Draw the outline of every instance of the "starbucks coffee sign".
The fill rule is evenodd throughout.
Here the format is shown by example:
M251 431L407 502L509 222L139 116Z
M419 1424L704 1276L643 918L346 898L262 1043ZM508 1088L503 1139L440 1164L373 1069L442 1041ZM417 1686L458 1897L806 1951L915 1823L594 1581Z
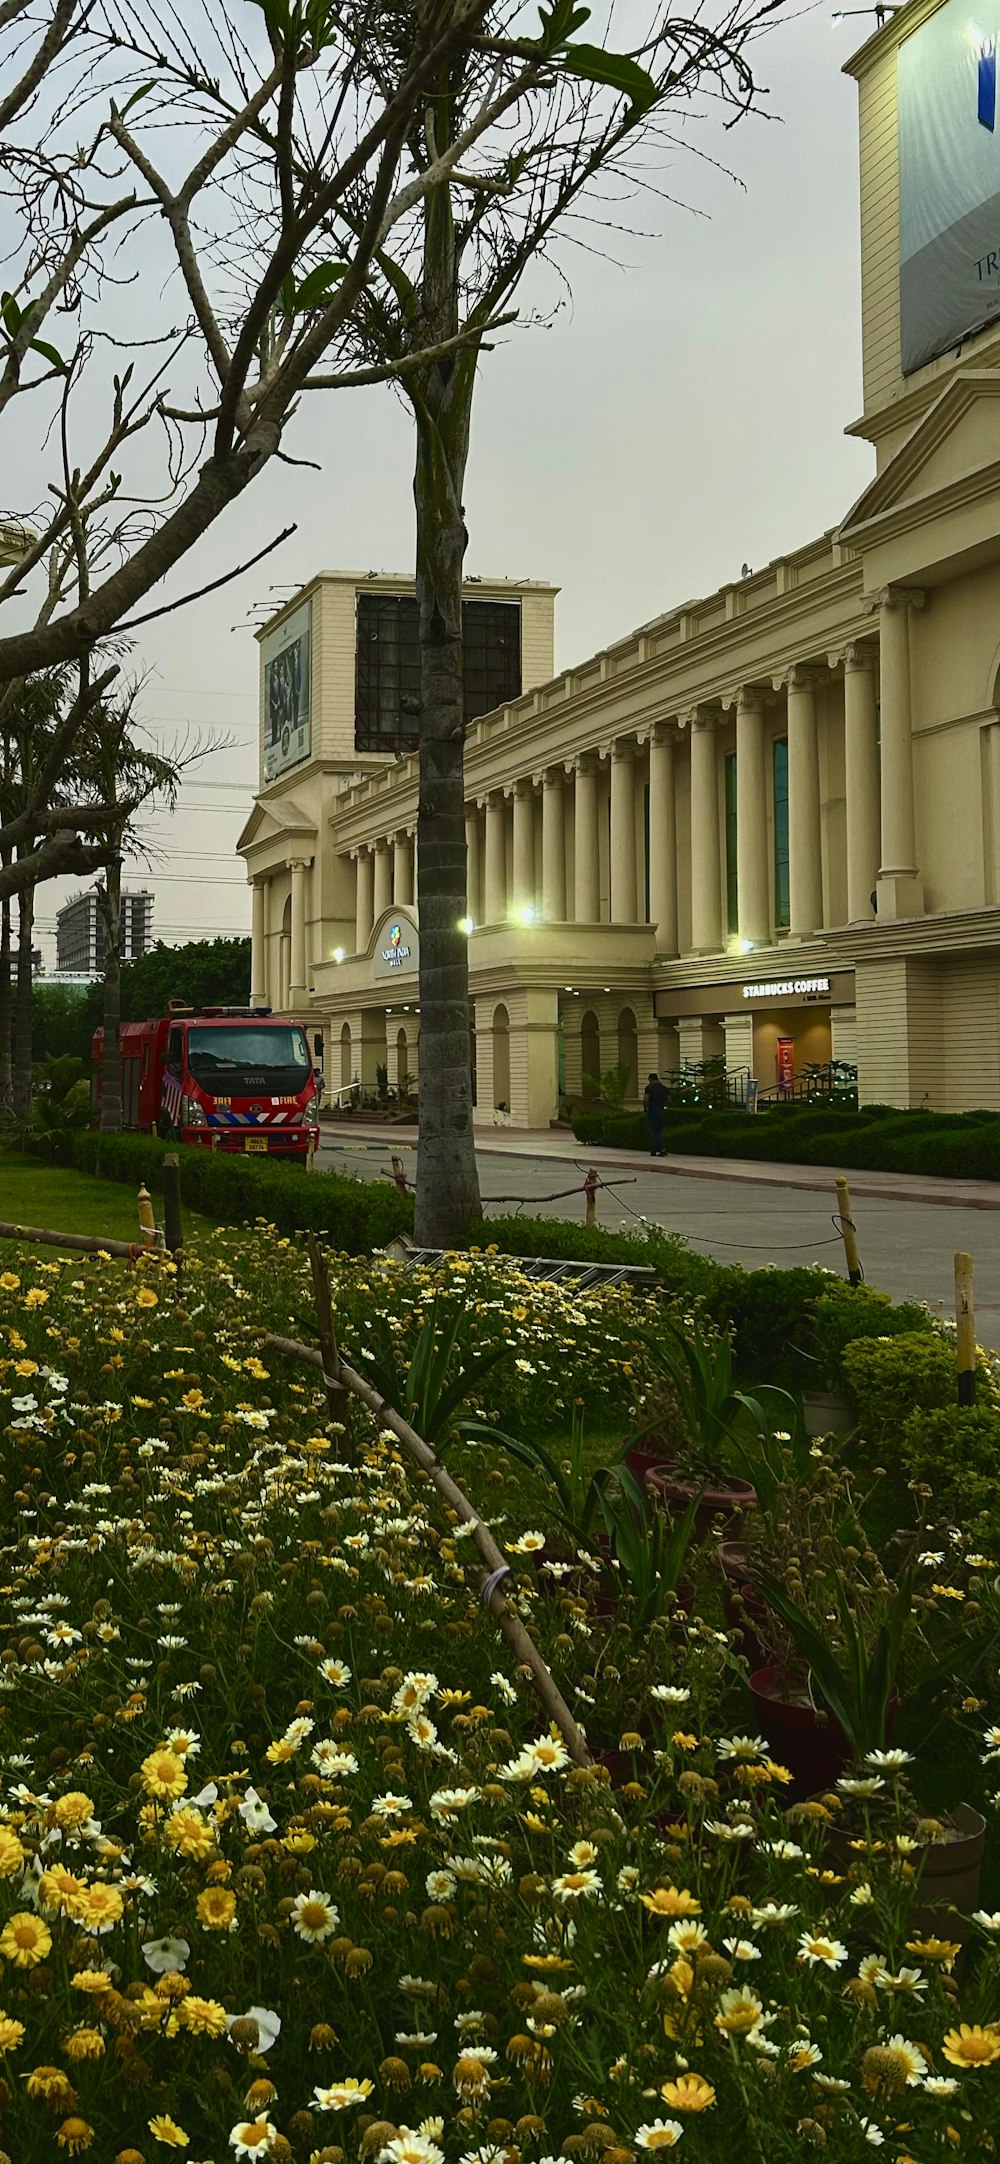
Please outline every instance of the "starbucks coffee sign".
M419 962L419 943L417 930L412 920L403 913L384 919L377 935L374 962L374 975L379 978L388 978L417 972Z

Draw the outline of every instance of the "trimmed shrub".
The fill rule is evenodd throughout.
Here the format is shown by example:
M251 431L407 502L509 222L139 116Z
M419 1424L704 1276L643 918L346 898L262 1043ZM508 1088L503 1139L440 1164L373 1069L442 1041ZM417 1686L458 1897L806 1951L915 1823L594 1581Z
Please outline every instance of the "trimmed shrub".
M879 1449L888 1445L890 1460L898 1464L905 1409L924 1411L956 1407L956 1359L953 1347L935 1333L924 1330L906 1332L894 1337L866 1338L847 1344L842 1354L842 1370L855 1406L861 1433L867 1443Z
M670 1113L663 1140L668 1153L920 1174L958 1179L1000 1180L1000 1114L986 1110L951 1114L868 1105L856 1113L833 1105L766 1107L754 1118L731 1108L718 1112ZM637 1149L648 1148L647 1126L639 1114L613 1118L584 1116L574 1123L574 1132L581 1141Z
M895 1306L889 1293L865 1284L854 1288L844 1281L827 1280L813 1312L815 1346L823 1368L824 1384L834 1388L841 1379L844 1354L849 1346L858 1341L915 1333L928 1336L933 1330L929 1314L916 1303L906 1301Z
M900 1438L900 1458L906 1476L934 1490L930 1508L935 1524L948 1520L961 1528L970 1547L981 1544L994 1559L1000 1546L1000 1415L994 1405L977 1405L970 1408L929 1409L912 1412L903 1423Z
M344 1254L366 1254L413 1227L413 1205L388 1182L382 1185L329 1173L306 1175L304 1169L257 1162L242 1156L190 1146L179 1148L182 1202L220 1223L240 1225L262 1218L285 1234L311 1229L321 1233ZM73 1160L78 1169L138 1187L143 1181L157 1195L162 1189L162 1160L170 1146L149 1135L102 1135L89 1130L73 1136Z

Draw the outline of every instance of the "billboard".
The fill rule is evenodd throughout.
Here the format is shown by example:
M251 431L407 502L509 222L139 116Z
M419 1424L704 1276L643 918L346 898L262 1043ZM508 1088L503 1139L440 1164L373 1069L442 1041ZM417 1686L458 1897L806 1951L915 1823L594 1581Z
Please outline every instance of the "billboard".
M946 4L901 43L898 54L901 369L908 374L1000 316L1000 134L997 105L997 45L1000 38L1000 0L946 0Z
M262 643L264 779L268 781L309 757L311 752L311 605L309 601L295 611Z

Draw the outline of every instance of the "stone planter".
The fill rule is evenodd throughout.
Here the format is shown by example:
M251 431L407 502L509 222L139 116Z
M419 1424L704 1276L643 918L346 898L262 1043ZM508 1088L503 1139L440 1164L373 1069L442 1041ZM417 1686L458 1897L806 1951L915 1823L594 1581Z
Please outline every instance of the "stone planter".
M830 1434L845 1435L852 1433L857 1424L853 1408L847 1396L841 1391L813 1391L803 1395L803 1408L806 1431L812 1438Z
M822 1709L814 1706L807 1696L804 1681L800 1692L796 1692L794 1678L769 1664L749 1675L749 1686L760 1728L765 1736L771 1756L786 1767L793 1777L795 1795L800 1800L833 1787L851 1762L851 1748L839 1723Z
M757 1505L757 1494L751 1484L733 1478L722 1478L704 1487L694 1523L694 1540L703 1541L712 1529L737 1536L747 1513ZM646 1486L651 1495L660 1498L673 1517L682 1514L702 1487L696 1479L676 1476L670 1467L650 1472Z
M715 1559L723 1578L723 1610L728 1630L741 1640L739 1649L747 1660L751 1673L766 1667L774 1657L767 1605L751 1583L749 1560L751 1552L748 1543L740 1540L721 1541L715 1552Z
M982 1815L968 1804L958 1804L944 1819L947 1838L930 1842L910 1859L919 1875L919 1901L912 1920L913 1936L935 1936L964 1944L974 1936L970 1916L978 1904L987 1824ZM838 1870L843 1870L858 1857L850 1847L851 1835L839 1827L832 1827L827 1834L827 1854Z

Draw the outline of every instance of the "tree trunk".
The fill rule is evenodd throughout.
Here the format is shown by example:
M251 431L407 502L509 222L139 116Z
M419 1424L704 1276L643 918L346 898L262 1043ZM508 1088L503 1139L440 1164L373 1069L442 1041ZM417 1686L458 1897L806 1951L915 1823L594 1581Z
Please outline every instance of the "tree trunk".
M15 1116L19 1121L26 1121L30 1114L32 1091L32 970L33 888L27 888L18 897L18 910L17 970L14 1025L13 1101Z
M105 890L98 889L98 905L104 929L104 974L102 1087L100 1129L102 1133L120 1132L123 1124L121 1047L120 1042L121 993L121 858L116 856L108 862Z
M415 482L417 541L416 589L420 615L421 707L417 857L420 945L419 1118L415 1231L418 1244L441 1247L463 1246L481 1209L474 1143L467 935L459 928L466 912L466 850L464 808L464 713L462 656L462 577L467 537L462 503L476 356L465 352L443 358L422 371L412 394L417 426ZM425 208L424 278L419 336L435 343L454 336L458 328L458 274L450 188L431 189ZM448 121L446 99L436 105L436 138L439 154Z
M13 1109L12 1090L12 991L11 968L11 923L9 898L5 897L0 905L0 1121L10 1117Z

